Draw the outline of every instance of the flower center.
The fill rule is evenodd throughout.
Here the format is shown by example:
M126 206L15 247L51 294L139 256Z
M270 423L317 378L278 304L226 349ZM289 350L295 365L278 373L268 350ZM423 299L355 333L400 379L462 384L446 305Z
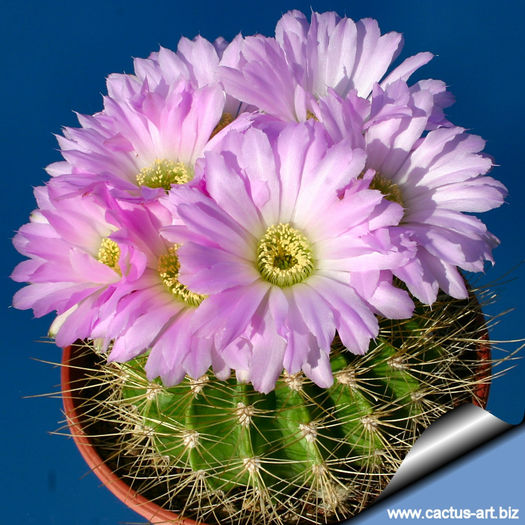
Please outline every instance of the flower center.
M268 228L258 244L257 249L257 269L265 280L282 288L294 285L303 281L313 274L315 263L312 247L308 239L299 231L288 224L279 223Z
M119 265L120 253L120 249L117 243L109 238L106 237L102 239L97 255L97 260L102 263L106 265L112 269L119 274L122 274Z
M152 188L163 188L168 192L173 184L184 184L193 179L193 170L183 163L165 159L156 159L152 166L141 169L136 178L137 184L141 186L146 186Z
M371 182L369 187L370 189L379 190L384 196L388 200L400 204L404 209L405 207L403 197L401 190L399 186L389 179L377 173L376 173Z
M174 296L178 300L184 303L188 306L197 307L207 297L204 295L198 294L191 291L184 285L178 281L178 277L180 268L180 264L176 254L178 245L174 245L169 248L168 253L159 257L158 270L159 274L164 285Z

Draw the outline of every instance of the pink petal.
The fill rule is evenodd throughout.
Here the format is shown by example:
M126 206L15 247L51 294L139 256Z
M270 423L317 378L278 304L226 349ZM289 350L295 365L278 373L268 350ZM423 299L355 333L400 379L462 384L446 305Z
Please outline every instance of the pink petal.
M366 353L371 338L376 336L379 330L377 319L349 285L320 275L312 278L308 282L331 308L335 318L336 327L343 343L352 353L361 354Z
M421 52L406 59L398 66L393 70L389 74L381 83L381 87L385 88L389 85L400 79L406 81L407 81L412 74L418 69L429 62L434 56L432 53L426 52Z
M224 291L218 295L210 297L201 304L192 321L197 330L197 334L203 337L214 338L219 351L228 345L245 331L255 312L268 292L269 284L257 281L248 286L237 287Z
M249 285L261 277L252 264L243 259L214 247L207 246L187 241L177 252L181 266L178 279L192 291L205 294L217 293L232 287Z
M272 323L268 323L267 328L257 337L252 338L253 350L250 379L255 390L264 393L269 393L275 386L277 380L283 369L283 358L286 345L285 340L280 337Z
M334 380L330 364L330 357L324 352L319 350L317 358L312 364L311 359L307 360L303 366L303 370L306 376L316 383L320 388L328 388L332 386Z

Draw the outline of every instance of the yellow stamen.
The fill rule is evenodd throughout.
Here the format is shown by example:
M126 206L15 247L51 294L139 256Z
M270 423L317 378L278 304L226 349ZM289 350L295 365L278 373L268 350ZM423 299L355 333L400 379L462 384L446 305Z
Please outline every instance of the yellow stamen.
M378 173L377 172L370 184L369 188L372 189L379 190L383 194L386 199L399 204L404 208L405 208L403 197L400 186L396 184L391 180L383 176Z
M307 120L313 119L312 120L318 121L318 119L314 113L312 111L308 110L306 116Z
M163 188L168 192L173 184L184 184L192 180L193 176L193 170L185 164L181 162L177 162L166 159L156 159L153 165L149 167L141 169L136 178L137 184L141 186L146 186L152 188Z
M210 138L211 138L221 131L232 122L236 119L234 117L232 114L228 113L223 113L223 114L220 120L212 132Z
M119 265L120 253L120 249L117 243L109 238L106 237L102 239L97 255L97 260L102 263L106 265L112 269L120 275L121 275L121 271Z
M288 224L279 223L268 228L258 244L257 249L257 268L264 280L281 287L288 287L303 281L312 275L315 265L312 247L307 238L299 231Z
M176 252L179 245L174 245L169 248L168 253L159 257L158 270L161 280L168 290L174 295L176 299L182 302L188 306L197 307L207 297L204 295L198 294L191 291L184 285L178 281L178 277L180 268L180 264Z

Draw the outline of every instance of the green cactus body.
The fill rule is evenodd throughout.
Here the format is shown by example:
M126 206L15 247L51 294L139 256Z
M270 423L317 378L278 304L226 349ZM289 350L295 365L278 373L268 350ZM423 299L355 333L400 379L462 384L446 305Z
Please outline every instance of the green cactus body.
M356 356L347 351L336 336L330 357L335 382L327 389L320 388L301 374L281 376L274 391L265 395L234 379L221 381L210 375L197 379L186 378L181 384L167 389L159 381L149 382L144 373L145 355L125 364L104 364L101 383L121 386L100 396L105 421L118 421L118 444L110 446L109 457L119 453L119 464L126 463L131 485L173 511L209 523L331 523L349 517L368 505L383 489L422 430L432 421L456 405L471 400L478 382L476 344L480 338L479 313L464 305L451 316L450 307L424 309L410 321L384 322L379 336L366 355Z

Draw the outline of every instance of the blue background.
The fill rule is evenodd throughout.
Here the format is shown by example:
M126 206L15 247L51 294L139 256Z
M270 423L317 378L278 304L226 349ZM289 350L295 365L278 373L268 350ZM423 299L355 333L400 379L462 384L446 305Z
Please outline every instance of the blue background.
M242 3L234 0L190 2L162 1L67 2L3 1L0 14L2 124L0 128L2 203L2 294L3 378L1 483L4 500L1 522L17 524L96 525L142 521L105 490L88 470L70 439L47 434L61 427L60 399L23 399L28 396L58 391L59 369L36 360L59 362L61 351L52 344L38 342L46 334L51 318L34 320L31 312L10 309L11 297L20 286L7 279L15 264L21 260L9 241L18 227L26 222L34 204L31 187L40 185L48 178L42 168L60 158L53 133L60 133L61 126L77 126L73 110L88 114L100 111L106 76L113 72L132 72L132 56L145 57L161 45L175 49L181 35L192 37L199 33L212 40L221 35L230 41L238 32L272 34L276 22L287 9L335 11L357 19L368 16L378 19L383 32L395 30L405 34L403 58L424 50L438 54L418 77L444 79L459 102L447 111L451 120L488 140L486 148L499 166L492 173L506 184L510 192L507 205L482 217L503 243L495 252L497 264L480 279L484 284L502 279L507 282L497 287L498 301L487 310L493 314L514 308L491 333L494 340L509 340L525 337L523 300L525 270L520 264L525 257L523 206L525 187L523 155L525 150L523 82L525 3L445 0L439 2L375 0L347 2L335 1ZM389 500L387 506L424 506L437 501L441 507L463 501L472 506L511 505L510 488L525 489L522 448L525 442L523 432L513 435L509 446L498 444L442 473ZM525 400L525 364L517 361L515 368L492 386L489 408L493 414L515 424L523 419ZM355 522L388 523L383 506L363 513ZM519 347L518 343L505 345L506 352Z

